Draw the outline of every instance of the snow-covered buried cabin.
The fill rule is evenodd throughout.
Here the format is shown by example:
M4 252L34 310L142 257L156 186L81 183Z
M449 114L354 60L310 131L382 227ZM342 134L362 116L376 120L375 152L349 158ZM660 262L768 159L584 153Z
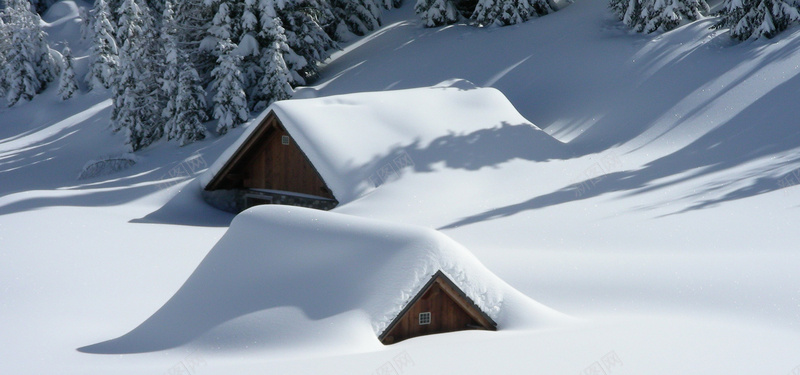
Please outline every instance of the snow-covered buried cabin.
M456 80L431 87L391 91L360 93L317 98L280 101L270 106L211 167L201 180L206 200L218 207L229 211L238 212L257 204L272 203L327 209L353 200L379 185L410 173L431 172L430 163L448 159L446 154L458 146L446 143L454 138L493 136L492 132L505 127L524 128L532 149L555 150L562 145L525 119L500 91L492 88L477 88L468 82ZM469 164L470 160L458 160L462 164Z
M378 337L385 344L392 344L410 338L430 334L451 332L471 329L496 330L497 324L468 297L443 271L438 270L430 279L405 306L403 309Z
M262 345L266 349L282 350L291 345L317 345L365 349L423 334L478 328L484 323L502 330L548 326L562 319L561 315L518 292L484 267L470 251L440 232L431 229L299 207L264 205L246 210L235 218L229 229L178 291L153 315L132 331L122 337L80 349L91 353L128 353L161 350L188 344L212 347L221 347ZM461 327L436 328L442 312L417 301L449 298L459 291L464 295L453 303L471 302L465 308L470 319L461 321ZM409 327L407 335L399 330L404 313L415 326L424 312L432 313L423 319L424 329ZM453 283L439 278L443 274Z

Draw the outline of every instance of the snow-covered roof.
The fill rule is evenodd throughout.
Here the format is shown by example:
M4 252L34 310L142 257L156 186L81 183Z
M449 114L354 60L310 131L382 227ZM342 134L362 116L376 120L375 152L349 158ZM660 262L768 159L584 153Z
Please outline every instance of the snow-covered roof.
M524 118L500 91L493 88L478 88L464 80L453 80L431 87L391 91L371 92L305 99L298 99L276 102L255 119L241 136L209 169L201 178L202 187L206 187L262 122L270 112L274 112L297 144L304 152L340 203L351 201L375 186L375 176L385 177L387 173L400 176L406 173L431 172L427 165L415 165L415 158L420 150L433 148L426 156L438 152L445 140L454 136L468 136L483 131L511 125L529 125L535 133L531 148L555 149L561 144Z
M289 330L292 335L310 340L353 340L375 344L378 336L439 269L444 272L477 306L497 323L499 329L523 325L540 325L559 314L519 293L489 271L464 247L440 232L422 227L397 224L330 212L292 206L262 205L246 210L235 218L229 229L176 294L157 312L135 330L118 339L98 345L88 351L115 352L149 351L190 342L214 329L217 337L231 334L223 328L216 328L224 323L255 314L270 317L247 321L235 330L270 332L275 329ZM253 340L272 340L276 337L257 337ZM330 328L335 332L324 338Z

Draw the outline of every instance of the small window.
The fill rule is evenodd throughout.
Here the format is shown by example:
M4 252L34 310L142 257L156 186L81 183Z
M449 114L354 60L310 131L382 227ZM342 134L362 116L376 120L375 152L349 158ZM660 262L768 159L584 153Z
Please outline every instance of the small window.
M282 146L283 145L289 145L290 143L290 137L287 135L283 135L281 139Z
M424 312L419 314L419 325L427 325L431 323L431 313L429 312Z

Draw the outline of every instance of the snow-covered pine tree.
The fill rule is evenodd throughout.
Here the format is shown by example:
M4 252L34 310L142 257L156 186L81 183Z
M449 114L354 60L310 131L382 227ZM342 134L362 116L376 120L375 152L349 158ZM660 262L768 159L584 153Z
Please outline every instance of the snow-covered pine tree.
M482 25L488 25L503 26L521 23L535 16L542 16L554 12L556 9L546 0L479 0L471 17Z
M338 44L330 38L321 25L332 22L334 17L327 2L323 0L287 0L277 3L278 15L281 19L287 39L287 43L293 52L302 57L305 61L297 59L290 55L284 55L286 63L292 72L293 84L298 85L306 84L308 80L316 77L318 73L318 64L327 59L330 55L329 51L338 48ZM300 67L302 62L306 62L304 66Z
M619 20L623 22L627 26L634 29L636 25L640 24L639 19L641 12L641 0L609 0L609 7Z
M687 20L692 21L701 18L703 13L708 12L709 7L705 0L609 0L609 7L622 22L635 31L650 33L657 31L667 31L675 28Z
M205 96L198 73L193 66L187 53L183 52L178 46L178 28L171 2L167 1L164 6L160 39L162 44L165 58L164 72L160 80L161 93L164 97L164 106L161 113L164 132L168 140L177 140L181 146L205 138L206 130L202 123L207 120Z
M90 38L92 32L93 26L92 16L91 16L89 11L84 7L80 7L78 11L78 15L80 20L80 25L81 39L86 40Z
M228 2L218 2L216 13L213 18L212 23L207 32L216 39L215 42L218 43L222 40L229 40L233 37L232 28L232 23L230 13L230 6Z
M521 23L527 21L530 16L530 5L527 0L479 0L471 17L482 25L489 25L502 26Z
M288 99L293 95L293 90L290 84L290 74L283 58L279 42L275 41L270 45L266 47L262 50L262 64L265 70L258 85L258 99L253 110L260 111L276 101Z
M41 18L37 14L31 11L30 3L26 0L13 0L8 2L5 12L7 19L6 25L8 45L6 53L5 79L7 87L7 98L10 107L21 99L30 100L36 94L42 91L48 83L54 80L59 75L59 66L52 53L46 40L46 34L40 27Z
M240 27L242 34L237 45L236 51L242 58L240 66L242 84L249 101L252 99L252 94L257 84L258 77L264 73L259 64L259 56L262 43L258 37L260 26L258 16L259 12L257 4L258 0L244 0L243 14L240 18Z
M229 130L248 120L247 99L241 83L239 63L242 57L234 53L234 45L228 40L221 40L218 47L220 56L218 60L218 65L212 72L213 81L211 87L215 94L213 98L214 106L213 117L219 121L216 130L221 135L226 133Z
M208 27L212 20L214 15L212 7L206 5L203 0L182 0L173 3L173 7L176 27L177 45L180 50L188 53L188 57L202 79L208 78L216 63L216 58L213 54L216 47L216 41L210 38L206 39L208 35Z
M187 57L184 56L181 71L179 77L179 82L176 99L175 118L174 126L170 129L171 131L168 135L169 139L177 139L181 146L200 140L204 139L206 135L206 130L202 123L208 119L205 110L205 92L202 87L200 79L197 72L191 64Z
M258 38L259 44L265 47L277 42L290 77L289 83L295 85L304 84L305 80L302 74L308 64L307 60L296 52L289 46L285 28L281 19L278 14L278 9L274 0L258 0L258 13L260 25L260 29L258 33ZM262 102L264 99L260 97L260 94L256 94L253 98L254 103ZM262 71L268 68L260 65ZM260 62L266 61L262 56Z
M709 6L705 0L649 0L643 5L640 19L641 25L641 30L647 33L651 33L659 30L664 31L672 30L681 24L685 19L692 21L696 20L702 17L702 12L708 12Z
M422 20L425 27L435 27L453 23L459 19L459 15L454 4L449 0L417 0L415 7L415 11Z
M372 0L330 0L332 11L335 18L327 32L337 40L344 41L351 39L351 34L353 34L361 36L380 27L381 23L381 11L379 5Z
M8 86L6 80L7 55L10 48L8 44L10 31L3 20L5 14L5 10L0 10L0 97L5 97L6 95Z
M90 67L85 79L90 90L100 88L110 88L114 82L115 77L119 68L119 59L117 46L114 34L114 27L111 23L111 17L108 5L105 0L96 0L92 13L93 20L92 25L91 38L92 42L90 56Z
M163 57L165 54L163 45L159 43L160 37L160 14L154 14L149 5L145 5L142 9L144 24L145 46L147 50L145 55L146 59L140 61L147 73L143 78L148 89L148 93L145 97L145 104L151 120L153 128L153 132L151 135L153 141L160 139L164 134L164 121L161 115L163 109L166 102L166 97L161 91L161 86L158 78L163 76L165 68L165 62ZM147 4L154 3L158 4L158 9L163 9L163 0L148 1Z
M274 101L285 99L293 93L290 85L292 81L291 74L284 59L284 55L293 56L305 65L305 60L295 54L288 45L286 36L272 0L264 0L258 1L246 0L247 6L242 24L245 33L242 37L236 50L237 54L243 56L242 69L242 81L248 101L248 107L254 110L261 110ZM254 23L252 17L257 17Z
M166 0L145 0L146 5L150 10L154 16L159 16L163 14L165 4ZM160 27L161 25L160 21L161 21L159 17L153 17L154 22L156 27Z
M797 2L790 0L724 0L723 9L720 13L721 20L712 27L719 29L724 28L729 28L731 37L739 40L754 39L762 37L771 38L795 23L800 22L800 15Z
M160 137L163 129L160 125L160 106L152 101L158 99L153 97L153 90L157 88L154 75L151 70L156 56L152 56L152 49L149 43L156 43L152 38L152 30L146 30L152 27L152 22L148 21L149 11L144 3L140 3L135 0L124 0L117 12L119 16L119 27L117 31L117 40L122 41L119 51L119 69L113 93L112 128L116 130L124 130L126 137L126 143L133 152L147 146Z
M500 16L500 9L505 0L478 0L471 18L476 20L481 25L501 25L504 23L499 20Z
M532 10L531 15L543 16L551 13L556 11L557 9L553 7L552 3L547 0L528 0L529 4Z
M177 45L177 30L171 1L167 1L164 5L164 11L162 17L162 31L160 37L161 42L164 47L165 68L163 75L159 79L164 102L164 107L161 114L163 123L164 133L169 141L178 137L177 120L177 101L180 71L179 52Z
M65 44L62 54L63 58L63 66L61 70L58 92L59 95L62 100L67 100L72 97L78 88L73 67L73 60L70 48Z

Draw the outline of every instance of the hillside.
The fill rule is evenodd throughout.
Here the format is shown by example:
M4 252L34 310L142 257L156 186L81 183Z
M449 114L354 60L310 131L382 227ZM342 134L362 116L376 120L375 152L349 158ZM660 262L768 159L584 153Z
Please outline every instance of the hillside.
M470 250L486 268L528 299L576 319L557 324L523 325L493 333L469 332L423 337L388 346L360 341L351 345L343 337L367 338L357 303L338 314L309 315L280 298L259 314L241 314L196 334L207 337L140 353L106 355L77 350L123 336L163 311L186 311L192 306L175 304L191 275L201 271L234 217L202 202L198 178L248 127L181 148L163 141L135 154L136 165L114 173L81 180L77 178L88 161L123 155L122 136L110 133L108 92L82 92L66 103L58 100L53 86L32 101L0 110L0 331L0 374L323 373L483 374L492 373L587 374L601 366L607 374L787 374L800 366L800 298L797 244L799 154L800 28L790 29L769 41L735 43L722 31L708 30L714 19L704 19L663 34L644 35L627 32L606 10L603 1L579 0L555 13L517 26L481 29L463 25L423 29L410 4L384 14L384 27L335 53L314 85L297 90L296 98L425 87L456 78L500 90L526 119L563 143L566 152L542 159L513 126L498 125L489 132L457 133L435 144L403 144L419 172L393 180L335 209L335 213L437 229ZM64 0L44 16L53 46L67 39L73 48L79 77L85 70L86 45L80 42L74 2ZM289 327L306 327L302 332L258 330L263 316L281 316ZM238 286L202 278L209 288ZM205 306L213 313L225 307Z

